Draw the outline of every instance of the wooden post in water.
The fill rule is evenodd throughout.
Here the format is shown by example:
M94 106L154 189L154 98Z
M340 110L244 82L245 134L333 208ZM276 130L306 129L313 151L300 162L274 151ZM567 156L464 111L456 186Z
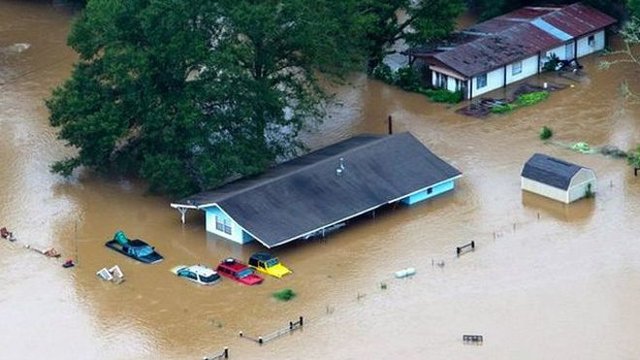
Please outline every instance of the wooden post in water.
M392 117L390 114L388 117L388 133L389 135L393 134L392 123Z

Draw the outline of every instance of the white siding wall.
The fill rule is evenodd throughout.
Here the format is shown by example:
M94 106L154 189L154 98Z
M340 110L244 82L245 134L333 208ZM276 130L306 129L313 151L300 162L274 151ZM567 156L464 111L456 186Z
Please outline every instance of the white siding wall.
M591 184L591 191L595 194L597 184L595 174L592 169L587 169L583 168L573 177L569 186L569 203L579 199L585 197L588 186Z
M539 195L547 197L564 203L568 203L568 192L536 181L527 178L521 177L521 186L522 190L530 191Z
M519 74L513 75L513 64L509 64L507 67L507 84L509 84L520 80L536 74L538 71L538 54L531 57L521 61L522 65L522 70Z
M556 48L550 50L545 53L545 56L549 59L551 58L552 54L554 54L561 60L566 60L566 55L565 57L566 49L565 51L565 46L564 44Z
M473 97L477 97L477 96L498 88L502 87L504 84L504 67L502 67L487 73L487 85L479 89L477 87L477 77L473 77L472 82L472 93Z
M597 51L603 50L605 45L605 34L604 30L595 33L578 39L578 45L577 56L580 57L593 53ZM588 39L592 35L594 38L593 46L590 46Z
M449 77L448 80L447 86L447 90L454 92L456 91L456 79L452 77Z

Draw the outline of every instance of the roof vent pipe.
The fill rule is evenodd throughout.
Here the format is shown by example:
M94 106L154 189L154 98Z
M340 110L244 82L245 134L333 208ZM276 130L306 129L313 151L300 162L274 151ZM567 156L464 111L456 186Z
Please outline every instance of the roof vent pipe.
M341 176L345 169L344 162L344 158L341 157L339 160L339 165L336 169L336 174L337 176Z

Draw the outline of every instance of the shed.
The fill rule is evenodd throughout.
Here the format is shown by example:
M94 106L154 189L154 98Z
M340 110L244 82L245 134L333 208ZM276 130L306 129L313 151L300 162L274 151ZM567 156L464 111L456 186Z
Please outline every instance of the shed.
M428 199L454 189L454 180L462 176L459 171L434 154L409 132L385 136L365 135L357 136L278 165L257 177L238 180L211 191L196 194L170 204L184 215L187 209L195 209L205 211L206 231L241 244L255 240L270 248L296 240L308 238L343 226L347 220L371 212L384 205L398 202L409 205Z
M587 196L590 193L595 193L596 189L596 179L595 172L591 169L543 154L536 153L526 162L521 173L521 186L522 190L529 191L567 204Z

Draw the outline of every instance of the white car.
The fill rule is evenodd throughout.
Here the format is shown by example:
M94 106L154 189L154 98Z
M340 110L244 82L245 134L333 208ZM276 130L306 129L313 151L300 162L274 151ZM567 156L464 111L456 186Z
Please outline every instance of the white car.
M171 269L171 272L179 276L202 285L212 285L222 280L217 272L210 268L200 265L196 265L188 266L184 265L180 265Z

